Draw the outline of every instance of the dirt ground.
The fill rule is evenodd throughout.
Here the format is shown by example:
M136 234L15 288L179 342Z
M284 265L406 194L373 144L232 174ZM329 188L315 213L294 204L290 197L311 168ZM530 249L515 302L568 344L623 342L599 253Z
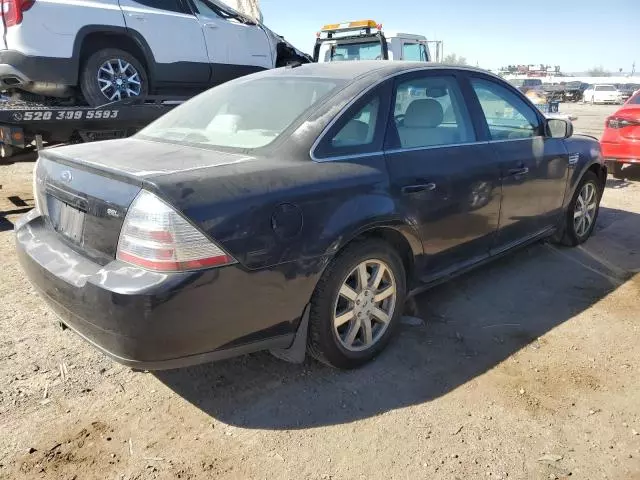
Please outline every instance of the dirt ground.
M0 478L107 479L481 479L640 479L640 255L640 171L629 171L629 181L608 180L596 234L583 248L569 249L537 244L417 297L420 322L405 322L397 338L375 362L352 373L332 370L308 359L304 366L287 364L263 353L186 369L155 373L137 373L112 362L73 334L55 327L54 317L25 279L15 260L11 222L32 204L30 162L0 166L0 383ZM605 116L616 107L561 105L561 111L578 114L575 130L600 135Z

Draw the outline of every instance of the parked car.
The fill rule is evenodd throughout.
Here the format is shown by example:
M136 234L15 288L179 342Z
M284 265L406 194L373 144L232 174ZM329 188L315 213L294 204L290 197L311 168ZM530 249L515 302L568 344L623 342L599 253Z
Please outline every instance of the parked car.
M132 138L42 150L34 176L36 207L16 223L17 254L27 275L64 323L117 361L142 369L171 368L269 348L278 355L299 361L307 348L319 360L340 368L357 367L384 349L398 325L407 296L538 239L550 237L569 246L583 243L593 231L607 173L596 139L573 134L571 122L546 118L523 94L500 78L479 69L410 62L359 61L313 64L258 73L217 86L169 112Z
M601 139L601 146L603 155L613 176L620 179L624 177L623 169L625 165L632 164L640 164L640 91L633 96L619 109L612 115L607 118L603 135Z
M599 84L595 85L590 85L583 93L583 101L584 103L588 102L592 104L604 103L609 103L614 104L621 103L621 95L614 85L604 84Z
M306 62L311 60L262 24L215 0L184 1L180 0L105 0L90 2L63 2L55 0L2 0L2 12L4 41L0 49L0 90L24 91L43 96L68 98L80 93L85 101L93 106L150 93L167 93L172 94L193 93L242 75L282 65L292 61Z
M543 91L543 84L541 79L537 78L527 78L525 79L513 79L508 81L513 85L521 91L521 92L526 93L530 91Z
M622 102L626 102L630 97L634 95L636 91L640 90L640 84L630 83L626 83L628 84L623 84L618 87L620 93L620 97Z

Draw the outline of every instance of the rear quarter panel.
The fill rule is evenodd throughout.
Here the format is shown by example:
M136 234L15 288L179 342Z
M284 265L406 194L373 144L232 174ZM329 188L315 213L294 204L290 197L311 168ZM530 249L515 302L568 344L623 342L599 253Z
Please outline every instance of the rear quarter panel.
M416 250L421 248L414 230L398 213L390 193L384 157L367 157L361 161L333 162L262 160L226 166L197 174L188 172L173 180L159 178L155 182L156 188L240 262L248 269L258 269L288 262L303 262L322 258L324 263L343 246L360 233L377 226L387 226L399 230Z

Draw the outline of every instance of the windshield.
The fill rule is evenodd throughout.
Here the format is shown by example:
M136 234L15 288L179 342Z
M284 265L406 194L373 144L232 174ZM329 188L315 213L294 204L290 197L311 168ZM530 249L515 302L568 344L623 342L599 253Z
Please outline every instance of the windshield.
M600 85L596 86L596 88L597 91L614 91L616 90L614 86L612 85Z
M136 136L179 144L247 149L263 147L271 143L303 114L323 98L346 82L334 79L303 77L285 77L278 75L266 77L239 79L211 89L181 105L140 131Z
M353 43L340 43L329 46L331 47L325 52L324 62L337 61L370 60L377 60L382 59L382 46L379 40L374 40L376 41Z

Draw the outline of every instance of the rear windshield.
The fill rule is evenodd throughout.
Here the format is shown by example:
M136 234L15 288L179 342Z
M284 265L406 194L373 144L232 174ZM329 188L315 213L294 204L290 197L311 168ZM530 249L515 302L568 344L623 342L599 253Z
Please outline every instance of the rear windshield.
M382 59L382 46L380 41L377 40L372 42L366 42L342 44L337 44L333 45L325 52L324 62L337 61L370 60L377 60Z
M614 86L612 85L600 85L596 86L596 88L597 91L614 91L616 90Z
M300 117L322 99L345 84L345 80L293 76L287 77L278 75L265 77L239 79L211 89L181 105L140 131L136 136L144 138L179 144L195 144L199 146L223 147L235 149L250 149L263 147L271 143Z

